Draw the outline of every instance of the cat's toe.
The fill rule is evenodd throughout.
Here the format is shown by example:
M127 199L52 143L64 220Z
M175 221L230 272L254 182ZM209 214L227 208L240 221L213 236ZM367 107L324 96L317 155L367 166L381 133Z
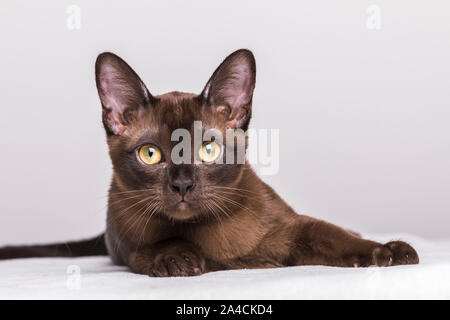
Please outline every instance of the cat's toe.
M147 274L151 277L169 277L170 275L168 270L165 264L161 261L158 261L154 263L148 268L148 270Z
M162 255L157 258L155 262L149 269L148 275L151 277L175 277L196 276L201 274L204 272L202 264L196 256L188 252L178 255L172 254L166 255Z
M374 248L372 252L372 263L373 265L385 267L386 266L391 266L393 263L393 255L392 251L388 248L383 246L379 246L379 247Z

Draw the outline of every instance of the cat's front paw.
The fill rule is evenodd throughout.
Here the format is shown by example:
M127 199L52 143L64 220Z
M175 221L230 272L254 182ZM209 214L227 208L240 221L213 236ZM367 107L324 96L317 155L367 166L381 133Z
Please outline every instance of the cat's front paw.
M151 277L172 277L195 276L199 275L205 272L205 260L202 254L192 245L180 243L181 244L173 245L161 249L161 251L155 254L152 262L148 269L148 275Z
M402 241L392 241L382 245L378 246L372 249L370 254L365 257L358 258L353 264L354 267L366 267L372 265L384 267L387 266L403 265L408 264L419 264L419 257L415 249L407 243Z
M393 260L391 265L417 264L419 263L419 257L416 251L412 246L405 242L401 241L392 241L385 244L384 246L388 248L392 253Z

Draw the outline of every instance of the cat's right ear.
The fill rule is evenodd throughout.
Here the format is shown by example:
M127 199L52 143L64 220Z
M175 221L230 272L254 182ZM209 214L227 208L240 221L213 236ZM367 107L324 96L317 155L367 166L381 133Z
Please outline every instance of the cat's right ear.
M108 135L120 135L124 133L141 108L149 107L153 98L144 84L139 77L129 65L119 57L112 53L107 52L100 54L97 58L95 68L97 89L101 101L103 112L103 124Z

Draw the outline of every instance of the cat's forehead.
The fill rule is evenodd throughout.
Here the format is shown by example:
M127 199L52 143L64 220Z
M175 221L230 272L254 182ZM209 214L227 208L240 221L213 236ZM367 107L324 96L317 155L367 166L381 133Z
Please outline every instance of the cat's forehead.
M130 125L126 141L132 144L138 143L141 140L145 140L149 138L155 142L170 141L172 133L178 129L185 129L192 132L194 121L203 120L203 114L202 109L195 94L178 92L172 92L156 96L152 106L141 111L136 122Z
M162 95L156 96L153 105L149 108L142 110L137 121L130 126L125 140L126 144L131 146L143 142L152 142L160 144L170 142L172 133L178 129L184 129L189 131L192 136L194 128L194 121L200 121L202 131L211 128L224 129L222 116L216 117L211 108L203 107L196 94L179 92L171 92Z
M163 128L171 132L180 128L190 130L195 120L201 120L202 114L200 106L197 99L197 95L191 93L175 92L171 92L162 95L156 96L157 101L152 111L149 115L152 119L161 129Z
M198 95L197 95L193 93L188 93L176 91L172 91L174 92L170 92L156 96L154 97L157 99L163 104L167 106L171 106L170 105L174 106L182 104L185 104L186 102L190 102L195 99Z

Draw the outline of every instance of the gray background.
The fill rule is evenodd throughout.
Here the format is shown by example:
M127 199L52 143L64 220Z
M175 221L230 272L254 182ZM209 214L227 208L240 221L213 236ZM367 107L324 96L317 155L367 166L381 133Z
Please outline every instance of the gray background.
M211 73L226 55L241 47L251 48L256 56L258 72L254 103L253 128L280 128L280 169L277 175L264 177L297 211L365 232L407 232L429 237L449 237L450 205L450 95L449 90L450 60L450 5L448 1L387 0L383 1L234 1L2 1L0 5L0 135L1 139L0 186L0 243L36 242L77 238L98 234L104 227L106 196L111 170L100 118L100 106L95 87L93 67L97 53L108 50L119 54L134 67L154 94L175 90L200 92ZM81 30L68 30L66 8L70 3L81 6ZM381 8L382 21L381 30L368 30L366 8L373 3Z

